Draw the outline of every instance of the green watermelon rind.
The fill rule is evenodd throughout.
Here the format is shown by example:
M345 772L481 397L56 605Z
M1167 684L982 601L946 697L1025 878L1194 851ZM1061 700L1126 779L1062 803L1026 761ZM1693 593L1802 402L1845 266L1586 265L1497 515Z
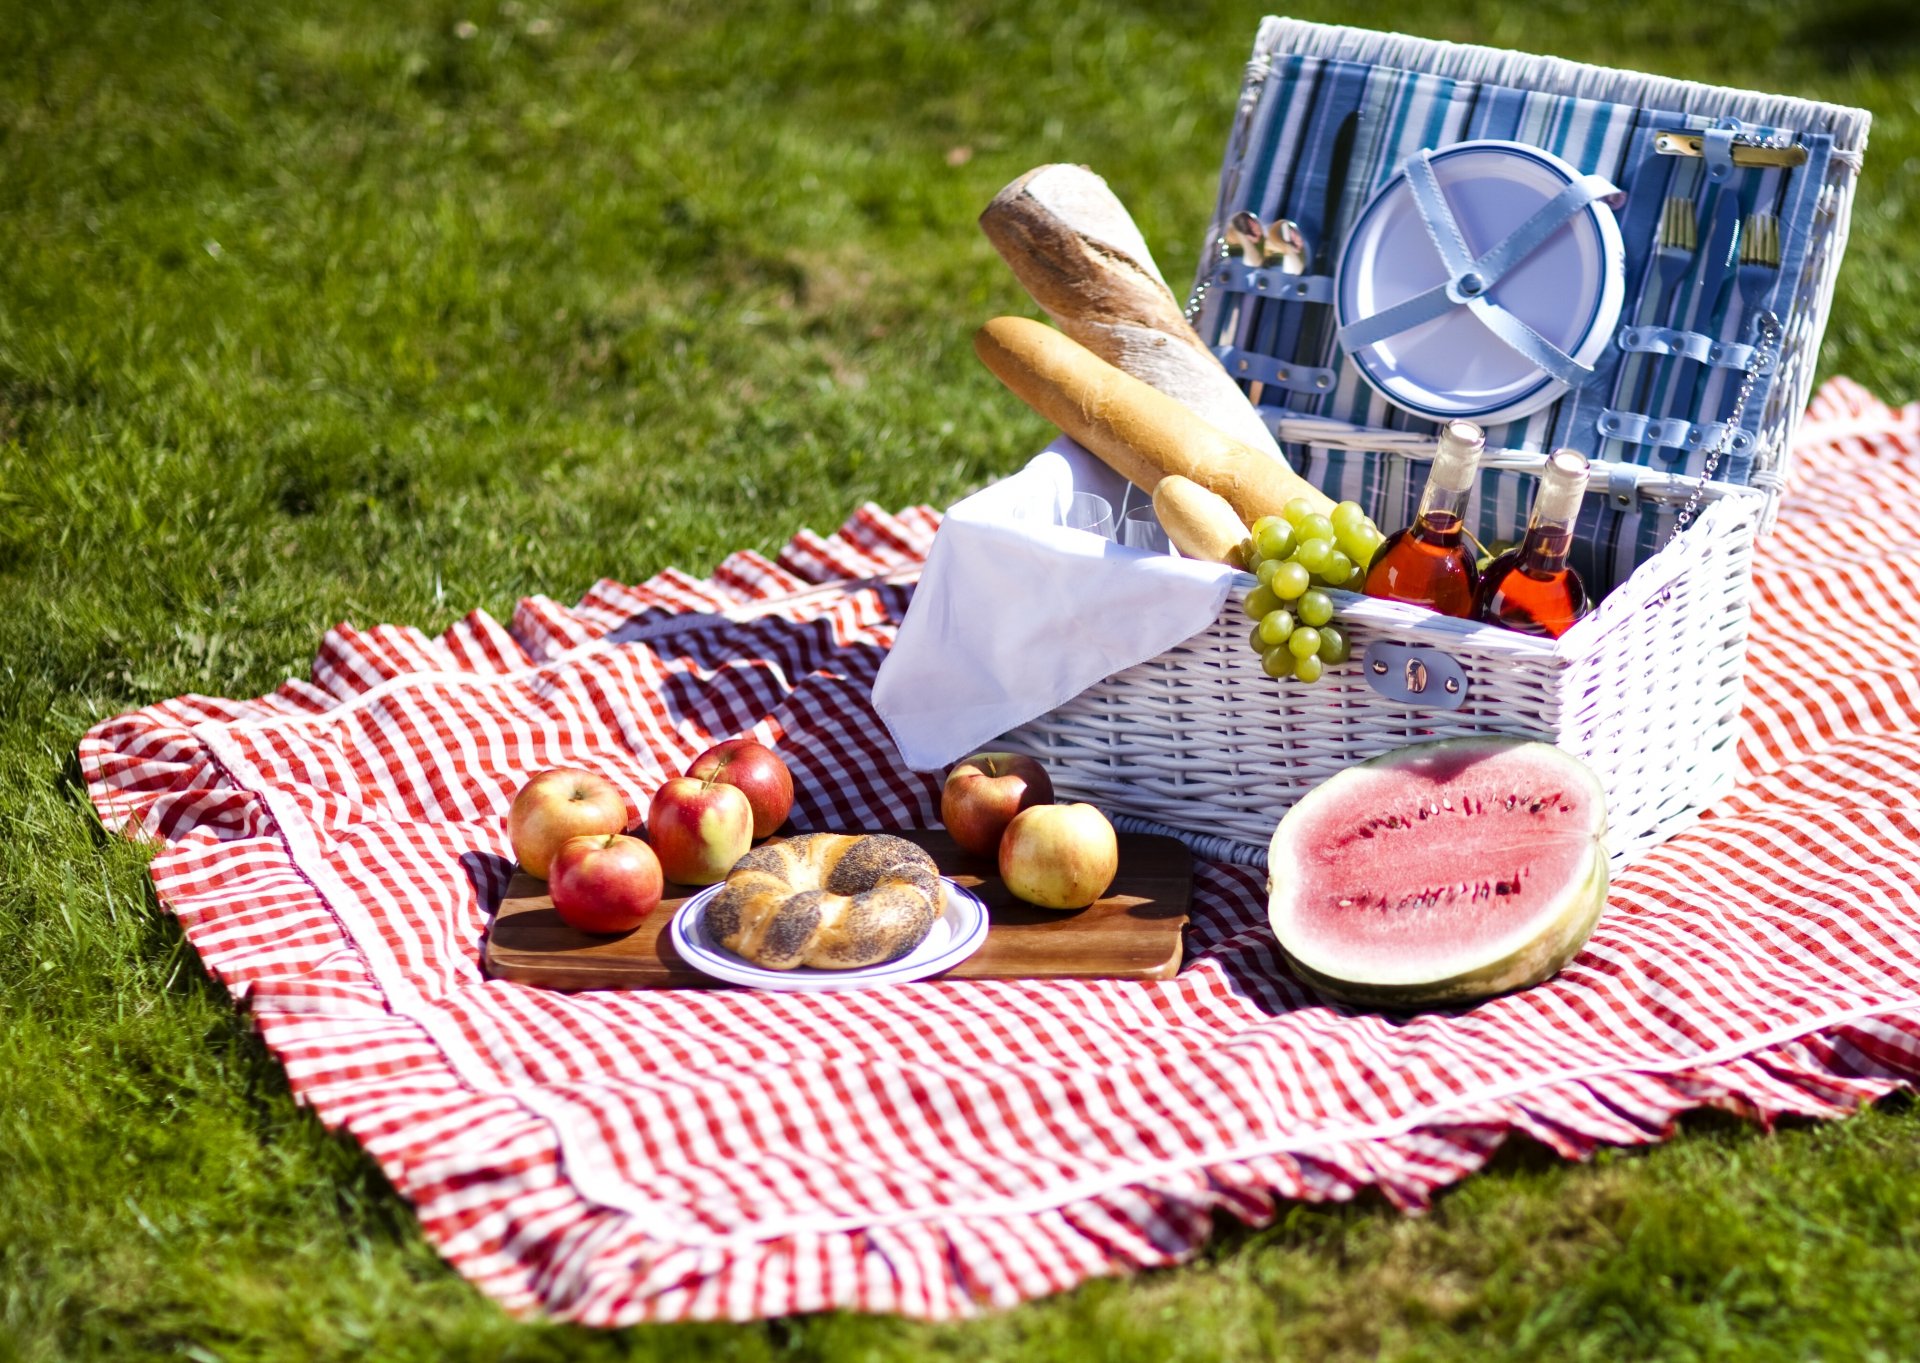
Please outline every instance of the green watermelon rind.
M1476 1002L1542 982L1558 972L1584 945L1605 906L1609 882L1604 789L1592 771L1581 761L1547 743L1514 737L1482 737L1438 740L1406 746L1346 769L1308 792L1279 823L1269 848L1269 919L1283 955L1298 978L1330 996L1349 1002L1395 1011ZM1358 772L1398 765L1462 747L1492 752L1526 747L1590 788L1596 813L1587 868L1540 914L1541 929L1517 949L1497 958L1427 980L1387 983L1350 978L1304 962L1287 946L1286 915L1287 870L1294 864L1287 832L1295 811L1304 811L1296 826L1305 824L1320 804L1341 801L1345 787L1359 780Z

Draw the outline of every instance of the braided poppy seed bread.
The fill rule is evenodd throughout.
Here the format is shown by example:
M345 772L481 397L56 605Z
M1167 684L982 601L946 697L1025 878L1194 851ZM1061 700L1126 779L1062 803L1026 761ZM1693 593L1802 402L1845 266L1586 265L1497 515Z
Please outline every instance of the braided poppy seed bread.
M915 844L891 835L803 834L753 850L736 862L722 888L705 909L707 930L724 948L761 967L783 970L797 968L851 969L888 962L907 953L924 941L943 905L942 882L933 858Z

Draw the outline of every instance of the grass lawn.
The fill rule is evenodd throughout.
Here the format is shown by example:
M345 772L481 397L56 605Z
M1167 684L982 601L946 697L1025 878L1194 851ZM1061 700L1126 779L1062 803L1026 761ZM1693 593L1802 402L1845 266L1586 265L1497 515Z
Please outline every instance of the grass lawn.
M138 849L101 839L77 785L73 743L97 719L184 691L251 696L306 670L318 636L337 620L444 625L535 591L570 600L603 573L634 582L670 564L700 574L736 546L772 551L801 525L830 530L859 501L942 504L1024 460L1048 434L972 360L969 334L989 314L1031 308L972 220L1002 183L1044 160L1089 162L1128 200L1171 277L1183 280L1196 250L1257 5L829 1L773 6L559 0L264 0L251 4L0 0L0 861L0 1358L385 1359L692 1358L1908 1358L1920 1305L1920 1113L1898 1101L1843 1123L1764 1131L1723 1118L1693 1120L1671 1144L1571 1167L1518 1147L1417 1220L1376 1205L1294 1208L1266 1231L1224 1230L1201 1261L950 1328L850 1317L598 1334L511 1321L444 1267L369 1161L293 1104L283 1078L153 899ZM1907 0L1722 3L1463 0L1442 7L1303 0L1297 13L1867 105L1877 122L1824 363L1899 401L1920 396L1920 53Z

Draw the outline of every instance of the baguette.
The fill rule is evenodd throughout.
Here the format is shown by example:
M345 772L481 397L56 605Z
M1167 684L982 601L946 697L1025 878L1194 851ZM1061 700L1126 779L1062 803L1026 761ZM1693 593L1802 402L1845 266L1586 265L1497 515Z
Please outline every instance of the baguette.
M1185 556L1243 569L1247 567L1243 546L1250 532L1229 503L1223 498L1190 479L1177 474L1164 477L1152 492L1152 506L1171 543Z
M1002 382L1050 422L1149 495L1167 475L1183 475L1225 499L1246 525L1266 515L1280 515L1290 499L1303 498L1324 515L1334 504L1282 460L1253 449L1200 420L1180 403L1100 359L1066 336L1030 319L1010 316L992 319L975 334L975 353Z
M979 218L982 229L1026 289L1062 331L1101 358L1181 402L1203 420L1260 451L1280 458L1279 448L1258 412L1187 320L1130 215L1102 178L1083 166L1050 163L1025 173L998 193Z

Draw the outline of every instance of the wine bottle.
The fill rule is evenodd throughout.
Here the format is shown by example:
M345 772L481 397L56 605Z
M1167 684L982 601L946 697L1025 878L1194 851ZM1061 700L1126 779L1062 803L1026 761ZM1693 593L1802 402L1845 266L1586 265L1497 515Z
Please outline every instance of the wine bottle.
M1580 574L1567 563L1574 526L1589 479L1589 461L1574 450L1562 449L1550 456L1544 470L1523 542L1495 558L1482 576L1476 602L1477 618L1517 631L1557 639L1591 607Z
M1362 586L1367 595L1424 606L1446 615L1471 618L1478 581L1476 557L1462 520L1485 442L1482 430L1468 421L1455 420L1444 426L1414 523L1388 537L1375 554Z

